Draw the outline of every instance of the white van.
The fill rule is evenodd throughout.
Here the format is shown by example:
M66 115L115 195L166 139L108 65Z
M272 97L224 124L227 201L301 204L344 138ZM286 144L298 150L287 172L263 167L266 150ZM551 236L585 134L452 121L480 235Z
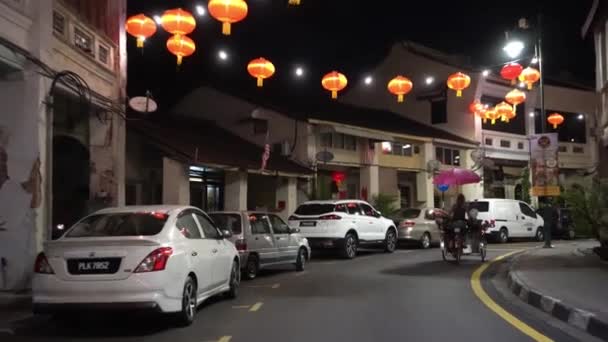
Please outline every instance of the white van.
M474 208L478 210L478 219L487 220L490 224L488 231L493 239L501 243L506 243L511 238L534 238L540 242L543 238L543 229L544 221L529 205L524 202L508 199L482 199L469 202L469 210Z

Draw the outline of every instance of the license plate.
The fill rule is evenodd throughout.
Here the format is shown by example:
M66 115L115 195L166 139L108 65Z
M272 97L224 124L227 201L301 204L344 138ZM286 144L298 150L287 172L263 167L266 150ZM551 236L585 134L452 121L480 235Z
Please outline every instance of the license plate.
M316 225L316 221L301 221L300 223L300 227L315 227Z
M70 274L112 274L117 272L120 265L120 258L96 258L94 259L72 259L68 260L68 270Z

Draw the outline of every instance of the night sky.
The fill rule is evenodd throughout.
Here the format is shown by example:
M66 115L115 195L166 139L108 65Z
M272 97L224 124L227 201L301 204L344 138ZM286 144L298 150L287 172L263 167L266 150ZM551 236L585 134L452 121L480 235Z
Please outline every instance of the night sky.
M594 85L595 64L592 38L581 39L581 29L591 5L591 0L566 1L532 0L487 1L471 0L435 1L418 1L302 0L302 6L287 6L287 0L248 0L249 16L243 21L233 25L232 36L222 36L220 23L208 15L197 19L197 28L190 36L198 44L194 56L185 58L180 70L176 70L175 57L166 50L165 44L169 35L160 27L155 35L147 40L144 54L135 48L135 39L129 36L128 93L130 97L142 95L146 90L150 90L159 103L162 111L166 110L191 89L204 84L250 90L255 88L255 81L247 74L246 65L251 59L262 56L272 61L277 69L276 75L265 83L264 91L277 95L285 92L301 94L302 99L325 95L319 81L323 74L334 69L344 72L350 80L360 79L385 57L394 41L410 40L447 53L470 56L473 65L481 67L500 64L506 61L501 49L505 41L505 31L515 27L520 16L535 20L539 10L543 12L544 56L546 75L550 78L564 78L590 86ZM151 17L171 8L180 7L195 13L195 4L206 5L206 1L178 0L128 0L128 15L143 13ZM294 65L302 65L306 71L305 79L294 80ZM229 53L229 61L219 62L217 55L220 48Z

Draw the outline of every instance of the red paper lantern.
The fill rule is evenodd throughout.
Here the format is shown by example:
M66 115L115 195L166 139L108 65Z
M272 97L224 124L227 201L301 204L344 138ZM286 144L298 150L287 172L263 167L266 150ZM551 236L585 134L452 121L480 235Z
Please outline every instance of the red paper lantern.
M217 20L223 23L222 28L222 33L225 35L231 35L231 24L242 20L248 15L248 6L246 2L242 0L211 0L208 4L209 13Z
M155 33L157 29L156 24L153 19L148 17L143 14L138 14L127 19L126 26L126 31L131 35L137 38L137 48L143 48L145 39L151 36Z
M408 94L412 90L413 84L410 79L402 76L398 76L389 81L387 86L388 90L393 94L397 95L397 101L400 103L404 101L404 95Z
M181 65L183 57L186 57L191 55L195 52L196 48L194 41L187 36L181 35L176 34L169 38L166 45L168 50L172 53L177 56L177 65Z
M476 114L477 112L483 108L483 106L480 102L479 100L474 100L469 106L469 110L472 114Z
M258 87L263 87L263 80L272 76L275 72L275 66L269 61L263 58L259 58L253 60L248 64L247 69L250 75L256 78Z
M539 70L536 69L531 67L526 67L521 73L518 79L526 84L527 84L527 89L530 90L532 89L532 85L540 80L540 74Z
M564 122L564 118L561 114L557 113L553 113L548 116L547 121L552 125L554 129L557 129L558 125L560 125Z
M501 118L501 115L497 113L496 109L495 108L491 108L487 110L485 115L487 119L491 120L491 124L493 125L495 124L497 119Z
M301 0L288 0L288 4L291 5L297 6L301 4Z
M345 88L348 82L346 76L336 71L332 71L324 76L321 83L323 87L331 92L332 99L337 99L338 92Z
M511 81L511 84L515 84L517 79L520 75L523 69L523 68L520 64L516 63L511 63L507 64L502 68L500 73L502 78Z
M462 90L466 89L470 84L471 81L469 76L463 73L459 72L454 74L450 75L447 81L447 86L451 89L456 90L456 96L461 98L462 94Z
M191 13L180 8L165 11L161 18L161 24L164 29L168 32L174 35L186 35L192 33L196 26L196 21L194 17Z
M513 105L513 111L516 111L517 105L521 104L522 103L526 100L526 96L525 92L521 91L518 89L514 89L508 93L505 97L506 101L511 104Z
M503 101L497 105L496 104L495 110L497 114L501 119L502 120L508 123L508 122L516 116L516 114L514 111L512 106L507 103Z
M344 172L338 171L334 171L332 174L332 180L339 184L339 183L343 182L346 178L346 174Z

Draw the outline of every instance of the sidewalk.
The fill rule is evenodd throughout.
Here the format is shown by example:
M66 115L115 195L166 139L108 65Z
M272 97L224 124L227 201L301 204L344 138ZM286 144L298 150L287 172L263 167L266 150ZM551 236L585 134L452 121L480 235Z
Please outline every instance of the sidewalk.
M4 334L12 334L11 323L14 321L22 319L31 316L31 292L20 293L6 292L0 291L0 336Z
M583 240L571 243L558 244L552 249L533 249L516 257L509 268L509 279L510 287L516 295L526 302L560 319L603 339L608 341L608 264L602 262L590 249L600 244L591 240Z

